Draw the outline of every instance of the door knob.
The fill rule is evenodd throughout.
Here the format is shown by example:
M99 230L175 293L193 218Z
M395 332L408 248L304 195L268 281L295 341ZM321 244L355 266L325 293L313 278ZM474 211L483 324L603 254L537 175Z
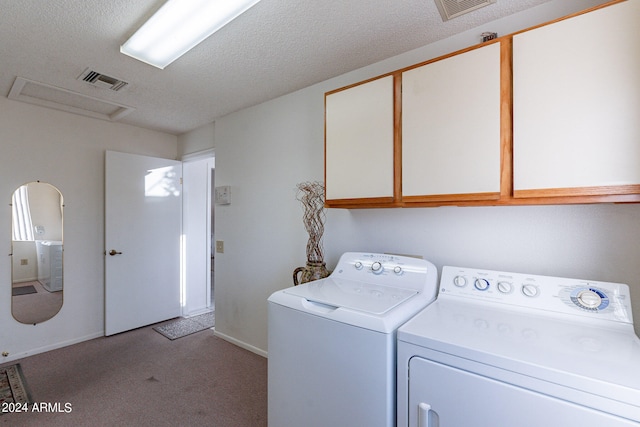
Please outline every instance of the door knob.
M118 255L123 253L118 251L117 251L113 249L109 251L109 255L112 256Z

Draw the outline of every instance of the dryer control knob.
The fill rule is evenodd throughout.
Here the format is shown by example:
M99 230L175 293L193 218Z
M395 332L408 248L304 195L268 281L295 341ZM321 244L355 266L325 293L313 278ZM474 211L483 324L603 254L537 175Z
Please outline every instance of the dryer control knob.
M539 290L537 286L529 284L524 284L521 289L523 294L528 297L534 297L538 296L539 292Z
M513 288L512 283L502 281L497 283L497 288L500 293L504 294L508 294L512 292Z
M399 275L403 273L402 267L398 266L395 266L393 270L395 274Z
M362 262L358 261L356 261L354 265L357 270L358 270L362 269L363 265Z
M596 308L600 306L602 302L602 298L595 292L591 290L583 290L578 294L577 298L579 302L583 307L592 309Z
M383 272L383 266L381 262L377 261L371 265L371 269L374 273L379 274Z

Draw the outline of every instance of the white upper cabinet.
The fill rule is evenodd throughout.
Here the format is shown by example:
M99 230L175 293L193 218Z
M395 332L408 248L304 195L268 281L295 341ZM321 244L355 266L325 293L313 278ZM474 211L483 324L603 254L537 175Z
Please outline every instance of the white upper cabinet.
M634 0L616 4L513 36L513 106L514 122L513 151L514 195L519 197L621 194L639 192L631 186L640 182L640 1Z
M501 125L500 43L494 43L405 71L402 75L402 193L403 201L412 201L416 196L421 200L463 200L496 199L500 197L501 145L500 135Z
M331 200L386 198L389 202L394 195L394 78L390 75L342 90L326 94L325 100L325 173L326 199L329 204Z
M599 203L621 202L640 203L640 0L613 1L556 21L420 63L368 81L325 94L325 177L327 206L353 208L457 205L462 206L498 205Z

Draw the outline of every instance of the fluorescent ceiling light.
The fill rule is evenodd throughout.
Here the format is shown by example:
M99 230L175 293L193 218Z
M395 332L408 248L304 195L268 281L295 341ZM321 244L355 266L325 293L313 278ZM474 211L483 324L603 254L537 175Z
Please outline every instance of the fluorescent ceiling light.
M205 39L256 4L260 0L169 0L120 48L121 52L134 58L159 68L163 69Z

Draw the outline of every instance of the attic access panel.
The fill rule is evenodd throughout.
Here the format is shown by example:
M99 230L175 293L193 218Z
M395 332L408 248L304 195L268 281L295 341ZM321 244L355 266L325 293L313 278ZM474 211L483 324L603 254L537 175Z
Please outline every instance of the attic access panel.
M78 93L62 88L26 79L21 77L17 77L8 95L9 99L20 101L77 114L109 121L116 121L135 110L135 108Z

